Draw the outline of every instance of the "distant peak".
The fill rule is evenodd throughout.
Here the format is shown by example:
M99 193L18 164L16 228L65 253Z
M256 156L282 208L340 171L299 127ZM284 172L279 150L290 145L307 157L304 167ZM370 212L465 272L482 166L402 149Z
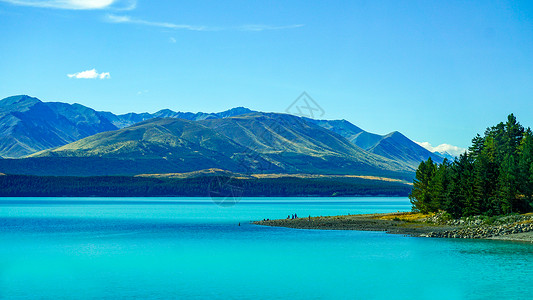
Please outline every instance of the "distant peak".
M175 117L177 113L176 112L169 109L163 109L158 111L153 114L152 115L152 116L157 117Z
M16 95L18 96L13 96L5 98L0 101L0 112L5 113L10 112L21 111L25 111L37 104L42 103L39 99L35 98L25 95Z
M444 143L436 146L432 146L429 142L416 142L417 144L431 152L440 154L445 157L448 155L452 157L456 157L463 153L467 151L467 149L452 145Z
M0 104L5 105L10 105L20 103L20 104L25 103L33 103L42 102L38 99L27 95L14 95L16 96L11 96L0 100Z
M394 131L390 133L386 135L384 136L386 137L406 137L403 134L398 131Z
M222 112L222 113L227 112L244 112L246 113L251 112L253 111L245 107L234 107L236 108L232 108L228 110Z
M244 107L236 107L228 110L224 111L214 114L215 115L223 118L227 117L231 117L244 114L253 113L254 111Z

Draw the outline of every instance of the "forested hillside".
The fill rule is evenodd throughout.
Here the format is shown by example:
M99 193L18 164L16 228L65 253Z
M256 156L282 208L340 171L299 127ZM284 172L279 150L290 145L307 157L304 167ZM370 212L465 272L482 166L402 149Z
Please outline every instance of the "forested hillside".
M406 196L412 187L404 182L375 180L359 178L340 178L334 179L285 177L275 178L257 178L245 179L229 176L204 176L185 178L167 178L116 176L81 177L67 176L37 176L15 175L0 175L0 197L58 197L63 196L80 197L84 196L125 197L185 196L204 197L226 197L237 198L249 196L260 197L318 196Z

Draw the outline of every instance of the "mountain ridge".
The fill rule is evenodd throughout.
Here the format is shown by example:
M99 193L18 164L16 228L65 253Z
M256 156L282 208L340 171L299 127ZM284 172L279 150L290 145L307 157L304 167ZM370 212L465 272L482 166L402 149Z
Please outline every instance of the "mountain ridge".
M253 154L260 160L259 164L272 168L277 167L276 172L321 172L329 170L325 160L333 165L334 172L343 172L341 165L347 170L355 165L358 170L377 168L390 171L413 172L420 161L432 157L434 161L442 161L441 157L430 152L403 135L393 138L397 134L379 135L368 132L345 120L317 120L284 114L257 112L244 107L236 107L219 113L206 113L176 112L165 108L154 113L131 113L116 115L110 112L98 111L77 103L47 102L25 95L18 95L0 100L0 157L11 158L29 157L36 162L45 155L52 160L56 157L72 157L97 157L109 159L140 159L152 155L159 163L169 157L161 152L169 147L191 159L201 152L206 161L224 161L230 171L241 171L225 159L214 154L211 149L201 146L199 142L190 142L192 134L185 138L168 134L164 119L182 120L174 123L186 126L199 136L212 137L218 134L225 137L225 141L218 140L228 151L223 155L235 161L243 158L246 163L251 158L241 157L241 153ZM124 129L133 127L139 129L147 123L149 127L147 139L143 140L144 134L132 140L111 142L106 146L96 140L101 139L120 139L133 131ZM202 167L216 168L221 166L208 163ZM158 138L167 139L167 144L157 142ZM265 167L257 166L252 168L254 172ZM98 145L98 149L90 149L90 145ZM175 144L185 148L174 149ZM304 166L304 160L309 166Z
M31 158L49 158L82 157L152 161L157 165L161 160L172 162L175 166L174 173L187 172L204 169L218 168L234 172L243 172L249 174L269 172L280 173L317 173L324 172L332 174L406 174L415 171L408 166L364 151L335 133L316 125L308 123L295 116L271 113L253 113L228 118L197 121L169 118L154 118L119 130L100 133L60 147L32 154ZM139 170L133 169L119 175L131 175L140 174Z
M100 118L97 112L87 107L80 107L66 104L48 103L43 102L38 99L24 95L7 97L0 101L0 157L19 157L31 154L39 151L66 144L99 132L117 129L106 119ZM82 109L85 114L79 114Z
M426 160L430 157L435 161L439 163L443 161L445 157L434 153L426 149L397 131L392 132L384 135L379 135L365 131L345 120L321 120L307 119L308 121L333 131L344 137L352 143L369 152L375 154L395 160L401 160L416 168L421 161Z

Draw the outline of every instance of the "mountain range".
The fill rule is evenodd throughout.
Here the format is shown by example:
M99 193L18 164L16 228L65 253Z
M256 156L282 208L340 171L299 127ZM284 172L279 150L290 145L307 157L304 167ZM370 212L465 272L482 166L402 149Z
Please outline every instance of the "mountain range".
M100 112L79 104L70 104L58 102L43 102L36 98L23 95L10 97L0 100L0 157L7 158L20 158L39 151L61 146L98 133L120 129L153 118L178 118L188 120L197 120L228 117L245 113L251 111L244 108L237 108L216 114L202 113L178 113L168 110L162 110L153 114L145 113L138 114L134 113L118 115L108 112Z
M385 176L405 178L411 176L420 162L430 157L440 163L444 158L427 150L397 131L383 136L367 132L345 120L316 120L285 114L259 112L240 107L217 113L203 113L175 112L167 109L152 113L132 113L117 115L110 112L101 112L82 105L57 102L43 102L36 98L23 95L0 99L0 157L0 172L12 174L57 175L125 175L190 172L213 168L243 173L279 173L344 174Z

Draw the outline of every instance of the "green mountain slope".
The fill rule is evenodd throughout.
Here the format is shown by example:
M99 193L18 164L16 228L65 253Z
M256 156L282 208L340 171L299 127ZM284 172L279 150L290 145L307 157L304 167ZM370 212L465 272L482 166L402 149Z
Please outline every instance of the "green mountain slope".
M171 172L193 171L215 167L237 171L245 169L231 157L236 153L246 153L247 149L241 146L224 136L196 122L179 119L165 118L167 119L152 119L121 130L101 133L55 149L43 151L32 155L33 158L44 157L84 157L144 161L153 160L153 172L168 172L167 164L172 163L174 167ZM138 174L145 171L133 169L125 173L128 174ZM162 165L159 171L157 165ZM250 161L251 164L259 161ZM266 163L261 159L260 163ZM121 170L122 174L126 174Z
M430 157L436 162L442 162L444 158L443 156L433 153L422 147L400 133L396 131L386 135L380 135L367 132L345 120L319 120L307 119L308 121L335 132L342 136L359 147L371 153L410 165L411 167L416 168L421 161L425 161Z
M170 118L149 120L130 127L115 131L101 133L64 146L34 154L31 158L93 158L144 161L153 161L151 173L186 172L211 168L215 168L244 173L306 173L339 174L382 175L401 177L412 173L413 169L406 165L366 152L335 133L297 117L283 114L252 113L235 117L197 121L191 121ZM120 168L121 175L147 173L141 169L124 170ZM168 171L168 163L174 166L172 170ZM156 165L161 164L160 171Z
M294 116L285 114L265 113L253 113L230 118L207 120L200 122L240 144L259 153L266 159L276 165L281 167L287 172L299 172L333 174L341 173L345 174L364 173L401 172L410 171L409 167L402 164L367 152L355 146L339 135L333 132Z

